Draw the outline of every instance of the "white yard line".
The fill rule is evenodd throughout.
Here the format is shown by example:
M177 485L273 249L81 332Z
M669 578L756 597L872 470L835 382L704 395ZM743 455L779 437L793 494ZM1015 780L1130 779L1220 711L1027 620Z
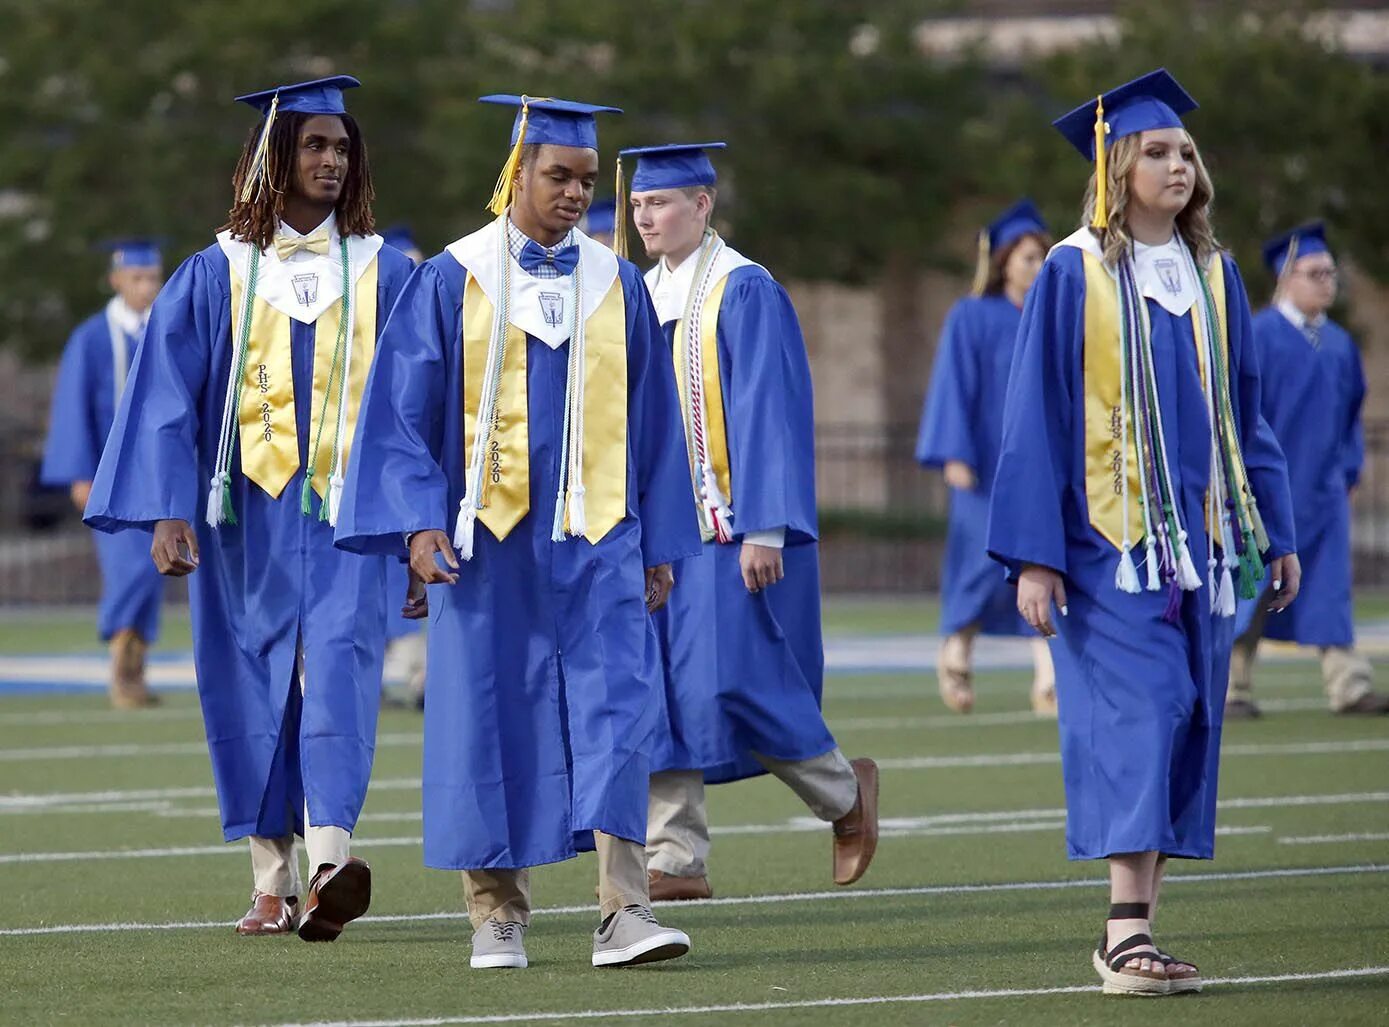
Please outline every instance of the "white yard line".
M1277 838L1278 843L1286 845L1327 844L1345 843L1369 841L1389 841L1389 832L1377 832L1373 833L1357 833L1330 835L1286 836Z
M1061 763L1059 751L912 757L890 757L876 760L882 770L954 769L1045 765ZM1351 740L1295 743L1258 743L1223 745L1221 752L1222 759L1243 757L1337 755L1389 751L1389 737Z
M839 889L834 891L802 892L749 896L732 896L680 902L679 908L770 905L804 902L835 901L1036 891L1053 891L1108 887L1107 877L1040 881L866 889ZM1272 879L1289 879L1347 875L1389 873L1389 864L1359 864L1333 866L1202 873L1170 874L1164 883L1182 885ZM0 937L161 930L204 929L226 929L233 925L231 921L131 922L71 924L0 928ZM363 916L357 923L404 923L467 920L466 911L449 911L436 913L372 915ZM594 915L595 906L588 904L534 909L535 916Z
M0 761L27 761L162 757L175 756L207 756L207 746L204 741L192 742L132 743L100 745L74 745L8 749L0 747ZM419 747L422 743L421 732L415 731L380 734L376 740L376 748L407 747Z
M1041 997L1077 994L1100 995L1098 984L1072 986L943 992L846 998L833 998L657 1008L560 1011L505 1014L490 1014L382 1020L322 1021L282 1024L278 1027L440 1027L451 1025L525 1023L599 1019L692 1016L780 1011L784 1010L918 1004L1006 998ZM1207 987L1240 986L1337 980L1389 975L1389 966L1373 966L1319 972L1206 979Z
M94 724L115 727L133 726L156 722L199 721L202 713L195 707L181 709L151 709L125 712L108 709L96 709L67 712L54 710L0 713L0 726L61 726Z
M838 717L827 714L827 720L834 732L869 731L886 731L906 729L984 727L1039 723L1047 723L1048 719L1024 710L965 715L946 714L912 717ZM1260 700L1259 706L1267 712L1287 712L1325 709L1326 704L1323 699L1309 699Z

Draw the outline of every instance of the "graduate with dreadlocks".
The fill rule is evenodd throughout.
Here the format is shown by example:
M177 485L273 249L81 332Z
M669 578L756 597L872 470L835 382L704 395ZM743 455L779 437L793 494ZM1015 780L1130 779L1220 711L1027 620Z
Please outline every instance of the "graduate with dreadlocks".
M359 83L339 75L239 97L263 113L237 165L230 220L213 245L186 260L159 295L93 487L85 518L95 529L153 531L153 562L167 576L190 575L195 666L226 841L249 837L255 882L252 907L236 927L240 934L285 934L296 927L304 940L331 940L369 905L370 870L349 854L349 840L366 792L373 755L387 612L386 561L334 550L332 528L362 389L381 327L410 270L410 260L373 234L371 175L360 130L343 106L342 91ZM305 837L312 877L301 913L295 834Z
M1067 801L1067 846L1070 859L1108 859L1112 902L1106 929L1090 959L1108 993L1168 994L1201 989L1199 969L1156 948L1150 931L1167 857L1213 858L1219 749L1237 594L1256 595L1266 566L1271 567L1276 610L1291 604L1300 583L1287 472L1278 444L1261 414L1261 383L1247 297L1236 265L1218 246L1208 215L1214 187L1180 118L1197 104L1167 72L1159 70L1101 95L1054 124L1094 166L1082 227L1053 248L1025 303L1004 407L1002 439L991 504L988 548L1018 582L1018 610L1043 636L1054 636L1062 765Z

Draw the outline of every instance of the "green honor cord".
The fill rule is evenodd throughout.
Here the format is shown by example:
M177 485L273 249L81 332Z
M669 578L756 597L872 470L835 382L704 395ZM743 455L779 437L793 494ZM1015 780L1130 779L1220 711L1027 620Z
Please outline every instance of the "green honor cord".
M321 405L313 444L301 491L301 514L310 515L312 510L313 479L315 475L329 399L336 390L340 405L346 402L345 391L346 383L343 371L348 340L350 299L350 274L347 242L345 237L341 239L342 294L340 304L340 319L330 367L328 386L325 391ZM328 521L328 504L326 498L320 504L319 520ZM336 449L339 440L337 422L335 417L334 445Z

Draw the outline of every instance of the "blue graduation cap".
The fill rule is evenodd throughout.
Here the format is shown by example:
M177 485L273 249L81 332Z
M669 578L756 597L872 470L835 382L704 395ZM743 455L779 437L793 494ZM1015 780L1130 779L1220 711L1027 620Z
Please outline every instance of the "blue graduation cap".
M359 87L362 83L354 77L346 75L338 75L293 84L277 86L272 88L235 97L235 102L244 103L257 109L264 115L269 115L272 110L320 115L341 115L347 113L343 98L343 90Z
M640 192L717 184L717 174L705 151L725 149L727 144L723 142L672 144L625 149L619 152L622 158L639 157L631 182L631 192Z
M1313 221L1283 233L1267 241L1262 250L1264 261L1275 276L1281 276L1288 267L1299 258L1317 253L1330 252L1326 239L1324 221Z
M616 214L616 201L611 198L601 200L595 200L588 209L586 217L585 232L591 236L601 234L613 234L615 230Z
M479 102L519 108L512 128L510 156L504 166L487 208L499 217L510 204L515 173L520 161L520 150L526 143L548 144L597 150L597 128L595 115L599 113L623 113L620 108L552 98L510 94L489 94L479 98Z
M1031 234L1049 235L1049 229L1039 210L1029 198L1023 198L1004 211L980 231L978 254L972 292L977 296L983 294L988 278L992 256L1024 236Z
M382 232L382 237L385 243L401 251L414 250L419 250L420 248L414 237L410 227L402 223L391 226Z
M1107 228L1106 191L1106 152L1117 139L1143 131L1183 127L1181 116L1200 106L1165 68L1160 68L1103 94L1055 120L1052 124L1083 156L1096 162L1097 200L1093 227Z
M158 268L162 266L162 257L161 250L162 240L150 237L128 237L108 240L100 244L100 248L110 254L110 269L115 270L124 268L139 269Z

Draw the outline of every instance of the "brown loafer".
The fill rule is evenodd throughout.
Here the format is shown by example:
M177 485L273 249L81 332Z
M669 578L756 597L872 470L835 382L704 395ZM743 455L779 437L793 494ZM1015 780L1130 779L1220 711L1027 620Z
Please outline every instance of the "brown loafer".
M649 886L649 896L651 901L685 901L713 898L713 893L707 875L701 875L697 877L685 877L667 874L658 870L652 870L648 872Z
M369 865L359 858L351 857L338 866L325 866L315 873L311 881L298 931L299 937L306 941L333 941L341 934L346 924L364 914L369 907L371 891L371 873Z
M843 817L833 823L833 868L835 884L849 885L861 878L868 868L875 854L878 837L878 802L879 790L878 767L871 758L857 758L850 762L858 782L858 798L853 808Z
M291 933L295 929L297 921L297 896L282 897L254 891L251 908L236 924L236 934L244 936L279 935Z
M1335 711L1339 715L1359 715L1378 716L1389 714L1389 694L1383 694L1370 691L1360 696L1353 702Z

